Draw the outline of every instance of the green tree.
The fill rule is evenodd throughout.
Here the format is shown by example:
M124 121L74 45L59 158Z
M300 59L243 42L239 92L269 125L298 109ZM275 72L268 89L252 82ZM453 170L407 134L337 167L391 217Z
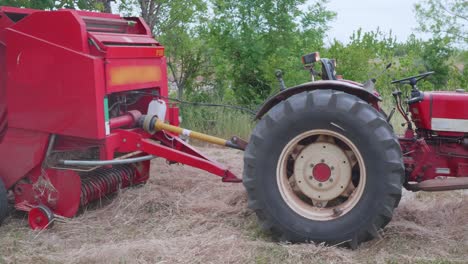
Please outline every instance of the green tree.
M158 40L165 46L170 78L173 80L177 87L179 100L183 98L184 90L193 88L196 84L194 81L207 67L208 60L206 54L206 48L203 39L204 28L206 28L206 15L207 7L205 2L201 0L122 0L119 9L124 12L131 13L137 7L141 15L149 25Z
M169 33L174 27L191 24L197 24L197 18L206 12L206 3L202 0L190 0L186 1L182 0L120 0L119 10L125 14L133 14L135 10L147 23L157 37L165 33Z
M364 32L360 28L351 35L349 44L345 45L335 40L326 53L324 51L324 56L332 57L337 59L337 73L343 75L344 78L360 82L364 82L369 79L377 76L384 68L387 63L394 61L394 55L397 45L396 40L390 31L388 34L381 32L379 28L374 31ZM384 83L381 78L378 79L379 83Z
M415 5L416 16L419 23L419 28L421 31L431 33L436 38L441 39L446 37L465 46L468 41L468 2L464 0L424 0Z
M282 0L278 1L264 0L212 0L213 14L210 25L210 47L214 48L215 72L216 77L226 81L221 84L233 90L238 102L245 105L259 104L276 89L277 84L273 74L275 68L284 70L286 83L295 84L297 76L308 74L300 69L300 57L303 53L319 49L323 46L322 40L329 22L335 14L325 9L324 1L315 1L305 10L301 7L305 4L306 0Z
M168 68L173 81L176 84L178 93L177 92L178 99L183 99L185 90L191 91L210 82L210 80L205 77L210 77L208 73L210 66L209 57L207 53L205 43L202 37L199 36L198 28L190 30L182 26L165 34L161 35L160 39L166 46Z

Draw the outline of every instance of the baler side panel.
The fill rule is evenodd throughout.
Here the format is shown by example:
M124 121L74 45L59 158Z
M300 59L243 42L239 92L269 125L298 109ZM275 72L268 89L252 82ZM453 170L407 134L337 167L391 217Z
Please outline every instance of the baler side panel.
M7 109L6 88L6 79L7 77L5 65L6 48L0 36L0 143L2 142L7 130Z
M5 29L13 24L13 20L12 22L4 13L0 11L0 143L1 143L6 133L7 125L7 106L6 89L7 91L6 82L7 77L6 60L6 54L5 33Z
M82 54L8 28L7 33L8 52L7 57L7 64L9 75L7 83L8 91L9 120L11 127L42 131L52 133L86 138L101 139L105 137L104 103L104 74L103 59Z
M151 30L144 20L140 17L125 17L127 18L123 18L128 21L132 21L136 22L136 25L134 27L130 28L129 33L132 34L144 34L150 36L152 36L152 32Z
M66 10L67 11L41 12L36 12L26 17L10 28L23 33L73 50L83 52L89 52L89 47L87 41L87 35L86 26L81 18L74 11Z
M11 188L17 181L25 177L26 174L40 164L44 158L46 148L49 137L49 134L37 131L26 130L13 128L10 127L6 134L4 142L0 146L0 174L7 189Z

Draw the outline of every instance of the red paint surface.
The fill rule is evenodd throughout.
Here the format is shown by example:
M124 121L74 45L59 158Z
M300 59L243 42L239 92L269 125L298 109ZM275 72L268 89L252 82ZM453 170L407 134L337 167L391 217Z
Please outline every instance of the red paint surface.
M462 119L468 120L468 93L446 92L424 92L424 99L420 102L415 103L410 105L411 116L417 128L432 130L431 121L432 118Z
M166 60L164 56L164 48L153 38L147 25L139 18L122 18L117 15L71 10L49 11L0 7L0 137L4 127L6 104L9 111L8 117L9 129L0 148L0 176L7 188L14 191L16 208L27 211L40 204L47 206L56 214L68 217L75 216L81 201L82 185L87 188L93 185L82 184L80 176L74 171L43 168L47 147L52 134L56 135L53 151L77 151L95 147L101 160L113 160L117 152L126 153L142 150L141 156L150 154L202 169L222 177L223 181L238 182L238 178L223 166L203 155L176 137L159 133L151 135L138 128L131 128L135 120L121 112L122 117L113 117L111 134L106 136L105 127L104 98L114 93L142 90L148 94L124 111L138 110L145 115L149 103L156 94L168 97ZM111 85L110 73L113 67L152 66L160 69L160 79L147 78L145 82L127 82L121 85ZM150 161L135 164L135 175L122 186L145 182L148 178ZM166 119L173 125L179 125L178 107L169 107ZM95 199L100 190L85 190L89 199ZM6 17L7 12L23 19L13 21ZM110 188L117 189L118 181Z
M407 137L400 138L400 143L404 157L404 162L407 169L407 176L409 181L418 182L433 179L439 176L462 177L468 177L468 170L466 169L468 164L468 148L458 143L451 143L444 140L430 139L421 137L417 140L413 140L413 137L408 137L409 133L407 133ZM442 168L449 169L451 173L441 173L436 170Z
M25 130L16 128L10 128L7 133L3 142L0 146L0 175L7 189L11 187L19 180L25 176L29 172L37 166L41 164L44 158L47 143L49 139L49 134L38 131Z

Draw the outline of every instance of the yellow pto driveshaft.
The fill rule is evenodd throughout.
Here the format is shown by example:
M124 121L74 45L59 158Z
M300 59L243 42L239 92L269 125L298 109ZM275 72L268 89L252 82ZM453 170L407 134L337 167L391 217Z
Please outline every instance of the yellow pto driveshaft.
M237 137L234 137L229 140L224 139L202 133L190 130L175 126L165 123L156 116L145 115L141 117L142 122L142 126L144 130L150 133L154 133L157 131L166 131L171 132L177 134L181 134L193 139L196 139L213 144L219 145L241 150L245 150L247 143L243 140Z

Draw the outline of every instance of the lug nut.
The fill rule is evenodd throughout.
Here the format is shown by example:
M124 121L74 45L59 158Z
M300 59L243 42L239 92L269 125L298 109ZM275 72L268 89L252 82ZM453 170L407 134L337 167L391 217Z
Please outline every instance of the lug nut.
M321 187L322 187L322 183L319 183L318 186Z
M332 170L334 170L334 167L332 166L329 168Z
M331 178L328 180L331 182L333 182L333 179Z

